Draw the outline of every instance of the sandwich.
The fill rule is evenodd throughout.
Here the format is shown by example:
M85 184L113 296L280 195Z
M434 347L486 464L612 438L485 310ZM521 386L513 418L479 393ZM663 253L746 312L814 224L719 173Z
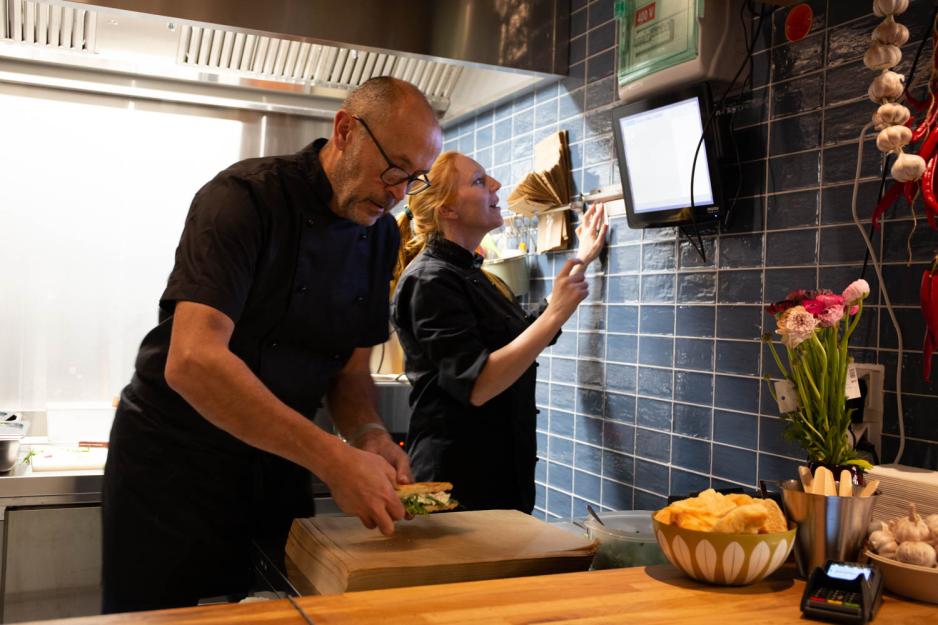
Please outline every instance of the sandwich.
M454 509L458 506L458 502L451 498L449 491L453 488L453 484L446 482L420 482L416 483L397 485L396 491L407 513L414 515L419 515Z

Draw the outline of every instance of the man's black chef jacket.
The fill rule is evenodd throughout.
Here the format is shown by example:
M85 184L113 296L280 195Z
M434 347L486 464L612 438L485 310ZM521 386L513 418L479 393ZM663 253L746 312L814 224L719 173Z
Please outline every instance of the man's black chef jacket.
M490 354L515 339L532 321L516 303L505 298L481 270L481 257L441 237L434 237L401 276L392 305L392 319L406 355L406 371L413 388L410 398L412 413L407 444L416 481L452 481L454 497L468 509L517 509L530 513L534 504L534 470L536 458L535 366L531 366L512 386L480 407L469 404L470 391Z
M326 141L322 138L296 154L245 160L220 173L196 194L189 212L166 290L161 297L159 323L142 341L131 383L124 389L111 434L104 493L104 580L106 609L138 609L184 603L212 593L234 593L250 571L243 568L252 537L272 531L282 535L293 517L313 513L309 473L294 464L256 449L210 424L167 385L164 375L175 304L179 301L197 302L219 310L236 322L229 347L281 401L312 419L333 376L344 366L353 350L387 340L389 284L400 238L391 215L366 228L338 217L327 208L333 192L317 158ZM109 597L135 595L133 604L107 606ZM155 597L143 585L168 587L161 597Z

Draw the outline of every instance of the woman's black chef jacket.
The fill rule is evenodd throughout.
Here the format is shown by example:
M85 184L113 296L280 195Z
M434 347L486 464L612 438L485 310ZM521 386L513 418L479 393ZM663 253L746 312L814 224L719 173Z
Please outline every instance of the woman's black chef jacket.
M477 408L469 403L470 392L490 354L514 340L533 320L515 302L507 300L481 271L482 257L440 237L430 239L424 251L411 262L400 278L392 305L392 319L406 356L406 374L413 387L410 397L412 411L407 447L416 481L448 481L454 484L453 495L467 509L516 509L530 513L534 507L536 449L535 364L528 368L519 379L506 390Z
M112 429L104 485L104 549L103 578L105 609L112 611L184 605L203 597L244 590L252 577L249 555L251 539L259 536L283 539L293 517L312 514L311 475L303 468L244 443L209 423L167 385L164 375L175 304L179 301L198 302L219 310L236 322L229 347L278 398L312 420L334 374L346 363L353 350L387 340L389 283L400 238L391 215L366 228L338 217L327 208L333 191L319 163L319 151L327 141L320 139L296 154L241 161L220 173L197 193L190 208L167 287L160 300L159 323L142 341L131 383L124 389Z

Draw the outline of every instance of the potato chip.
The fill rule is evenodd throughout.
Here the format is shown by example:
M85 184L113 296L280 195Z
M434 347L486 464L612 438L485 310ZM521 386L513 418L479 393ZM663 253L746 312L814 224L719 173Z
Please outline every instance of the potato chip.
M740 506L750 504L756 501L748 495L741 493L732 493L726 495L726 498L732 501L735 505Z
M759 499L754 501L761 503L768 513L767 519L760 529L760 533L778 533L788 531L788 525L784 515L776 502L771 499Z
M756 534L765 522L768 516L768 511L762 504L753 503L737 507L719 519L713 528L714 532L721 533L744 534Z
M744 494L735 494L723 495L712 489L703 490L698 496L677 501L656 512L654 518L661 523L673 525L690 530L698 531L741 534L776 533L787 531L788 525L784 515L776 503L770 499L757 499Z

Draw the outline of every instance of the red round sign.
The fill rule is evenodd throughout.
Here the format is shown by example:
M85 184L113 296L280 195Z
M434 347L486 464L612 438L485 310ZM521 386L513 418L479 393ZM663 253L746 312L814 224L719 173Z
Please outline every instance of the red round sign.
M813 11L810 5L806 3L801 3L791 8L785 20L785 35L787 40L791 42L798 41L805 37L810 30L813 22Z

